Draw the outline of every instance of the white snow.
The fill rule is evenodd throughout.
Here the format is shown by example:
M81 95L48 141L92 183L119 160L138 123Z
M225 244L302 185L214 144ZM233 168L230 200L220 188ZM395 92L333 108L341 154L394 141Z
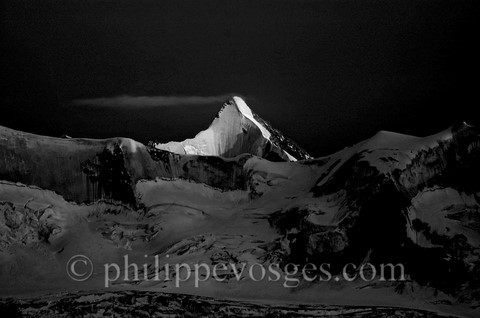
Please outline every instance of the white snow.
M267 139L268 140L270 140L271 134L267 129L256 120L255 119L251 110L247 105L243 99L237 96L234 96L233 99L239 110L243 115L251 121L259 128L262 133L263 137ZM290 161L296 161L298 160L286 151L284 149L284 153L286 154Z
M269 140L270 140L271 134L267 129L256 120L255 120L252 112L243 99L237 96L234 96L233 98L240 112L247 118L251 121L259 128L262 133L263 137Z
M480 237L476 231L468 227L469 223L465 220L459 220L449 217L458 213L465 213L467 216L469 211L476 213L480 208L472 195L468 195L451 188L445 188L438 187L434 188L426 188L412 199L412 205L408 210L409 220L417 219L428 224L433 231L440 235L451 237L460 234L464 235L472 246L478 246L480 243ZM431 247L432 243L426 238L408 225L407 228L407 234L413 242L421 246L427 247Z
M179 142L171 141L167 143L159 143L155 145L156 148L182 154L188 154L214 156L220 156L230 158L235 157L244 153L248 153L259 156L263 156L266 143L271 140L272 135L268 129L258 121L254 117L253 113L242 98L234 96L219 113L208 128L200 132L193 138ZM296 161L298 160L286 151L282 149L283 152L290 161Z
M452 137L450 130L425 138L382 132L372 138L327 158L322 165L285 162L274 162L254 157L245 161L244 170L252 181L247 190L225 191L185 180L156 179L138 181L135 189L141 203L145 204L145 210L136 210L100 201L86 205L69 202L55 192L25 185L0 181L0 201L13 202L16 212L32 216L38 210L45 210L44 218L61 229L59 233L52 236L48 244L25 244L17 242L4 249L0 245L0 276L1 294L8 295L36 292L43 293L62 290L102 290L104 280L103 263L121 263L123 255L128 253L131 263L145 264L147 255L159 254L163 263L168 257L171 264L184 262L190 264L203 262L211 265L212 255L227 251L237 259L251 263L260 262L266 251L264 246L282 237L268 222L267 216L279 210L294 207L303 207L313 212L307 219L314 224L330 225L338 223L339 205L335 194L315 198L310 191L322 174L324 183L350 156L364 150L375 150L376 154L365 158L378 165L378 156L396 158L403 164L412 156L411 150L420 150ZM246 279L240 282L218 283L210 280L199 288L192 287L192 281L177 289L170 283L141 283L137 285L123 283L115 288L138 290L145 289L158 291L261 300L280 303L303 302L392 306L411 306L438 308L429 301L438 299L430 290L417 288L412 294L400 295L388 287L358 289L360 283L318 284L304 284L296 290L284 289L280 282L256 282ZM467 234L467 239L477 245L480 240L475 231L466 229L460 221L447 217L472 207L478 209L475 199L451 189L426 189L412 200L412 206L408 212L411 220L417 218L430 224L435 231L442 235ZM74 254L84 254L92 259L96 271L90 280L81 284L72 281L65 275L65 263ZM239 116L233 106L225 111L226 123L241 124L266 138L271 138L270 132L253 118L253 113L243 100L236 96L235 103L244 117ZM228 133L231 126L224 124L203 132L202 142L184 145L187 152L219 151L212 136ZM43 150L40 155L48 156L53 144L60 144L64 152L76 155L78 147L86 147L80 141L48 140L28 136L29 145L36 141ZM128 155L131 167L141 170L140 157L146 147L129 139L118 139ZM23 233L12 228L0 228L2 243L10 243L11 237ZM3 144L16 146L11 132ZM53 170L48 165L38 174L44 177ZM409 227L410 238L428 246L428 242L420 242ZM250 196L251 190L264 194L257 199ZM94 150L103 148L107 142L95 143ZM32 148L17 150L31 153ZM77 162L72 162L71 167L78 167ZM337 160L341 163L331 168Z

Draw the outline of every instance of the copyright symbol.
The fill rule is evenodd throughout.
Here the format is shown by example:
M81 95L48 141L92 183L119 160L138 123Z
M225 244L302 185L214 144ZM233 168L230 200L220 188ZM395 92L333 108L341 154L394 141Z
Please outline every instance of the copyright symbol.
M84 281L91 277L93 270L93 265L91 260L87 256L81 255L75 255L68 260L66 267L66 271L68 275L72 280L77 281Z

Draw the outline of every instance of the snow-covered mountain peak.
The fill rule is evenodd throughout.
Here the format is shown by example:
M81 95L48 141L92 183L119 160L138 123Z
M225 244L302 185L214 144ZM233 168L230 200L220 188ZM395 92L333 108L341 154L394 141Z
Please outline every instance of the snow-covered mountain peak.
M464 308L475 308L471 317L478 317L479 255L480 136L474 128L461 123L432 136L417 137L381 131L371 138L327 157L296 162L273 162L267 159L288 160L287 154L297 155L293 144L250 109L242 99L230 98L208 129L189 140L159 146L170 147L182 153L205 152L209 156L183 155L156 149L127 138L94 139L45 137L0 127L0 263L2 267L0 281L4 295L27 293L37 289L41 295L54 289L79 290L62 270L71 256L86 252L95 265L122 261L121 254L128 253L132 264L147 264L147 274L152 275L153 262L143 256L155 254L173 264L192 264L201 262L213 267L221 262L256 264L283 264L287 262L303 265L310 262L327 261L332 264L332 273L339 274L345 262L360 267L367 261L380 266L383 262L404 264L409 281L394 287L393 281L369 283L358 281L337 285L301 281L301 288L273 295L284 302L309 301L320 293L356 294L366 299L370 289L386 295L384 299L375 300L375 306L421 297L436 310L450 309L452 313L464 312ZM175 287L169 282L119 280L116 286L131 293L148 288L156 291L180 293L196 292L215 296L233 291L238 298L264 297L263 289L286 290L273 282L264 285L247 277L241 282L226 274L225 282L203 281L207 288ZM93 275L83 288L107 293L102 275ZM262 159L248 154L231 158L214 157L215 152L229 157L239 153L254 153ZM445 307L444 299L462 307ZM262 127L271 134L266 139ZM93 300L103 296L95 294Z
M235 157L244 153L248 153L274 161L295 161L310 158L308 154L280 132L272 127L269 123L255 114L241 97L233 96L224 103L221 109L209 127L205 130L200 132L193 138L180 142L154 143L155 148L181 154L212 155L212 156Z
M260 130L261 131L264 138L269 139L270 139L271 135L271 134L267 129L267 128L260 124L254 117L254 115L251 109L250 109L242 98L235 95L232 99L237 107L240 113L255 124Z
M270 140L271 135L270 131L263 125L254 118L258 117L245 102L244 99L238 96L233 96L224 103L222 107L217 116L218 120L217 119L213 121L210 127L214 126L223 125L232 120L232 117L238 117L237 119L243 120L247 120L253 123L261 132L263 137Z

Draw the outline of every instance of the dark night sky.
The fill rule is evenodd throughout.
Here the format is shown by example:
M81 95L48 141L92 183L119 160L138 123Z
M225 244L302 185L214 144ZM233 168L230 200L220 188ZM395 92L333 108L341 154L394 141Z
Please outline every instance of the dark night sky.
M65 133L73 136L101 138L115 136L131 137L143 142L153 139L164 141L184 139L207 127L222 103L160 107L127 107L71 106L73 100L125 95L140 96L213 96L235 93L242 95L254 111L315 155L324 155L369 137L380 129L418 135L428 135L446 128L460 119L479 125L479 118L472 113L478 107L480 16L478 1L446 0L314 0L227 0L204 1L194 0L62 0L3 0L2 5L2 81L0 125L31 132L57 136Z

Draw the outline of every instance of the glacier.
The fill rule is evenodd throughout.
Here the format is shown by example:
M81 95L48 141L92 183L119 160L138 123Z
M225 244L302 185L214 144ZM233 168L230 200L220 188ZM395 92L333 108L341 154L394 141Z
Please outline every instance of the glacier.
M240 97L233 97L226 101L208 129L185 141L162 143L155 140L145 145L129 138L92 139L47 137L0 127L0 294L26 313L54 292L58 303L79 291L87 298L104 297L109 304L126 293L138 293L138 297L151 297L151 292L193 295L210 304L218 299L229 299L228 306L240 306L239 312L263 311L237 302L309 306L311 317L319 314L317 306L338 305L328 315L342 315L336 310L375 308L396 308L407 316L438 315L478 316L480 296L480 217L480 135L475 128L461 122L432 136L418 137L383 131L369 139L325 157L314 158L253 112ZM303 282L294 290L284 289L279 282L228 279L222 283L209 280L200 289L187 282L178 289L172 282L119 281L110 289L104 289L102 271L95 271L88 281L76 284L64 273L65 263L75 254L88 255L97 269L107 262L121 261L124 254L141 264L147 255L158 255L162 261L213 264L229 261L268 264L328 262L336 274L343 264L398 262L405 264L408 277L406 282Z

